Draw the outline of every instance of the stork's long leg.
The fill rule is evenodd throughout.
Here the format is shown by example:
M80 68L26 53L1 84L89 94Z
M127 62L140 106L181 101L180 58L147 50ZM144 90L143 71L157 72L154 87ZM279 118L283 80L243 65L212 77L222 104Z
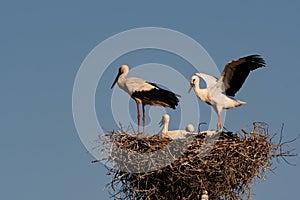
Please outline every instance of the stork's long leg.
M136 102L137 108L137 112L138 126L138 135L140 132L140 107L138 102Z
M143 132L145 135L145 130L146 120L145 107L144 109L145 105L143 104L142 104L143 118L142 117L143 123Z
M217 125L218 131L222 131L222 120L219 112L218 114L218 124Z

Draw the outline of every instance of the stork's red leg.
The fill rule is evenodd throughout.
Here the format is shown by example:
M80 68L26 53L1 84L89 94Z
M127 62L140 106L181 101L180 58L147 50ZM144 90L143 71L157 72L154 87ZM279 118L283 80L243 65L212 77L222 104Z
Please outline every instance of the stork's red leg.
M143 117L142 121L143 119L143 132L145 135L145 129L146 121L145 108L144 109L145 105L143 103L142 105Z
M222 129L222 120L220 115L218 112L218 124L217 125L218 131L221 131Z
M137 112L138 126L138 135L140 132L140 107L138 102L136 102L137 108Z

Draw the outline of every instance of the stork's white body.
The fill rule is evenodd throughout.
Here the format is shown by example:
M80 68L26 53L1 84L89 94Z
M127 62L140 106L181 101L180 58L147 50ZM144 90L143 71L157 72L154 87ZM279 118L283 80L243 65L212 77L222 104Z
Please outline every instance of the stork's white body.
M214 77L206 74L200 73L195 73L197 74L191 78L195 80L194 91L197 97L198 97L203 101L212 106L220 118L220 113L221 113L223 109L228 109L240 106L241 105L245 104L247 103L236 99L232 97L228 97L225 93L225 89L223 83ZM200 88L199 83L199 77L203 79L206 83L207 87L202 89Z
M131 97L133 93L139 91L149 91L155 88L156 87L148 83L144 80L140 78L132 77L126 78L128 72L119 76L119 80L117 82L118 86L123 90L129 94ZM141 100L135 99L140 102L141 104Z

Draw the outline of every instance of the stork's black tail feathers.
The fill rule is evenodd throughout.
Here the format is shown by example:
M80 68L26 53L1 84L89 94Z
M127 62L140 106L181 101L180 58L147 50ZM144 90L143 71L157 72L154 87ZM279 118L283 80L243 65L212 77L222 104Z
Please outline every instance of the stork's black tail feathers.
M178 105L179 99L177 98L181 96L170 91L160 88L159 88L156 94L157 94L157 99L158 99L169 105L168 107L175 109L175 107Z

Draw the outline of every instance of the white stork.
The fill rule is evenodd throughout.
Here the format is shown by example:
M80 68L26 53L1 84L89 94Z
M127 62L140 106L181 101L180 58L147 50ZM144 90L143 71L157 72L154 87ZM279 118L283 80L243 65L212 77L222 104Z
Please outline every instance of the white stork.
M187 135L192 134L198 134L196 133L192 133L194 132L194 128L192 124L189 124L187 125L185 130L168 130L169 120L170 122L170 116L168 114L164 114L160 122L160 126L162 126L163 127L161 131L162 137L166 137L170 138L174 140L175 139L182 139L186 138Z
M217 126L218 130L222 130L222 120L220 115L223 109L227 109L237 107L247 103L233 98L238 90L239 90L245 81L250 72L258 68L265 66L265 61L258 55L251 55L246 57L240 58L227 63L220 77L219 78L209 75L201 73L197 73L192 76L190 83L190 88L188 92L194 87L194 91L196 95L203 101L212 106L216 112L218 116L218 121ZM200 89L199 84L199 78L202 78L206 83L206 88Z
M133 77L127 78L126 77L129 71L128 65L121 65L119 68L119 72L111 87L112 89L117 82L118 86L126 92L135 100L137 107L138 129L138 133L140 133L140 109L139 104L142 104L143 118L142 117L143 123L143 129L145 132L145 110L144 105L157 105L165 107L169 107L174 109L178 105L179 99L176 97L180 95L178 95L166 90L159 87L155 84L142 79Z

